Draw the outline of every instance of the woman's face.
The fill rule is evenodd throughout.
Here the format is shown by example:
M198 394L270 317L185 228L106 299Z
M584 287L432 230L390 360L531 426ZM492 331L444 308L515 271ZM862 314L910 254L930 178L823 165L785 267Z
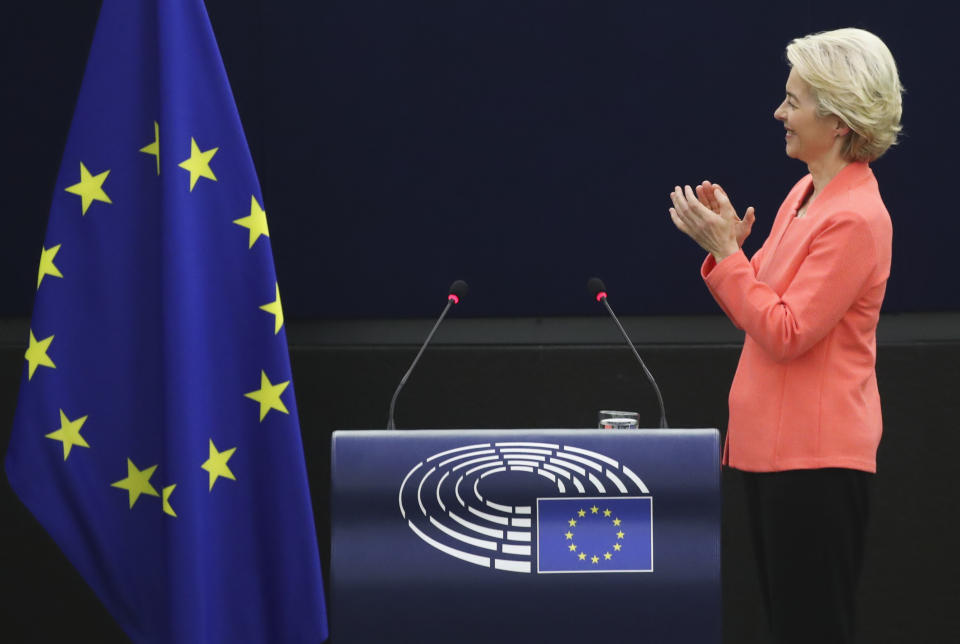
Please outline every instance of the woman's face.
M786 129L786 152L787 156L809 163L815 163L828 158L832 152L839 153L840 144L839 137L846 133L847 127L834 115L818 116L816 112L816 101L812 88L799 75L795 69L791 69L786 85L786 97L775 111L774 117L783 123Z

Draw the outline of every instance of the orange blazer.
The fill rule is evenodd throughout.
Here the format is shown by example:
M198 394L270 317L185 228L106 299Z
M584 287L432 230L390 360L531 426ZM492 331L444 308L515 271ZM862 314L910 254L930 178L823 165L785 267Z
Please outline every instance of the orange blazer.
M892 225L873 174L867 163L850 163L833 178L800 219L795 214L813 186L810 174L798 181L781 206L768 239L749 262L741 250L718 263L709 255L700 271L710 291L732 322L747 333L729 397L729 422L722 462L738 469L757 472L836 467L876 472L876 454L882 431L881 409L876 379L876 330L891 263Z

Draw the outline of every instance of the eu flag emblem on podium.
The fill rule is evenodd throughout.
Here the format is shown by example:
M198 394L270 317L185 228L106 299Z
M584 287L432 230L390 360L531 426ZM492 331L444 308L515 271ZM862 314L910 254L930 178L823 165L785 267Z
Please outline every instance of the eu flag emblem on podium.
M569 498L542 498L537 500L538 573L607 572L653 572L652 513L652 497L573 497Z
M15 491L67 555L128 635L136 642L320 642L328 635L321 575L281 305L264 202L211 26L201 0L104 0L55 190L39 267L17 411L4 469Z

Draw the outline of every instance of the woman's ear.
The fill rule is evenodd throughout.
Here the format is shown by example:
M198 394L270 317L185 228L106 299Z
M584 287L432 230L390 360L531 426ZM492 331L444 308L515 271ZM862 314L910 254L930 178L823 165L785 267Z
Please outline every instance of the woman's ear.
M839 137L845 136L851 131L850 128L843 120L838 117L834 117L836 120L834 127L835 135Z

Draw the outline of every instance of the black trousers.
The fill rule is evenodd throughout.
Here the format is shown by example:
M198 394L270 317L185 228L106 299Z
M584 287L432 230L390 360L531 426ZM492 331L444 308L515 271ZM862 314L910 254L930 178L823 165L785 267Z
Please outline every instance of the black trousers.
M846 469L816 469L763 473L743 472L752 534L767 618L775 644L849 644L855 641L855 597L862 566L872 475L866 472Z

